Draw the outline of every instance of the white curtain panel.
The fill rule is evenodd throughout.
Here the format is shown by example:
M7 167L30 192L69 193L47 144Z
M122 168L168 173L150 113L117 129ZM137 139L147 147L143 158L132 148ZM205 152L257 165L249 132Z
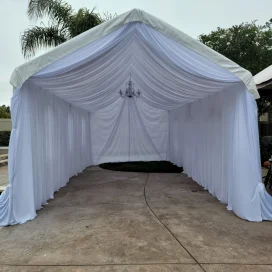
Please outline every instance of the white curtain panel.
M129 23L123 27L55 62L28 79L20 88L16 90L12 99L12 120L13 126L9 154L9 186L0 197L0 225L23 223L34 218L38 209L53 197L54 192L67 183L70 177L81 171L87 166L104 162L131 161L169 160L184 167L185 172L242 218L251 221L272 220L272 201L261 183L256 103L252 95L246 89L244 84L233 74L143 23ZM120 98L119 90L124 91L130 74L137 90L141 90L140 98Z
M91 127L92 135L91 139L92 147L92 153L94 164L106 162L139 161L158 161L167 159L168 145L169 112L151 107L140 99L121 99L111 105L92 114L91 119Z
M234 88L230 89L226 92L221 92L182 107L171 112L170 127L170 160L175 163L184 167L185 172L213 195L217 197L222 203L226 203L229 210L233 210L235 214L244 219L251 221L272 220L272 198L266 191L261 181L261 171L257 119L257 109L255 101L241 84L240 88Z
M14 93L11 106L12 110L12 130L10 142L9 157L9 184L7 188L0 197L0 225L23 223L36 217L36 210L40 209L42 205L46 204L48 199L52 199L55 191L66 185L70 177L82 171L83 169L92 164L91 157L90 130L90 113L84 110L74 107L52 94L30 88L26 83L22 88Z

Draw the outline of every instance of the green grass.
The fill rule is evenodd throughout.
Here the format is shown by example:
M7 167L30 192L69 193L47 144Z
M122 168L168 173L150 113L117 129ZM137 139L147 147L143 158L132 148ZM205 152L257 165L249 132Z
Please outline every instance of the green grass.
M108 163L100 164L99 166L104 169L115 171L135 172L164 173L181 173L184 169L175 165L168 161L153 161L147 162L139 161L137 162L128 162Z

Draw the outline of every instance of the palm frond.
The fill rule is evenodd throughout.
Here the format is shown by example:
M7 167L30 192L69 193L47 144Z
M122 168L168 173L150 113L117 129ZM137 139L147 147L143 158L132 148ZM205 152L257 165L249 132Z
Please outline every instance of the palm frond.
M73 9L72 9L71 5L70 5L62 0L30 0L28 6L28 8L27 13L30 20L36 19L40 19L44 17L48 17L51 21L56 22L59 24L66 24L70 19L73 13Z
M91 10L90 10L86 8L82 8L80 9L71 18L70 24L69 26L69 30L71 37L74 37L98 25L102 23L104 21L103 20L99 14L95 12L95 8Z
M21 46L22 52L25 58L29 58L34 56L37 50L44 48L53 47L55 47L66 41L67 41L67 37L65 33L57 27L56 26L42 27L38 26L34 26L34 27L26 29L21 36Z
M21 45L23 54L25 58L29 58L35 55L35 52L39 49L46 47L54 47L98 25L115 17L116 16L105 12L103 17L98 13L95 12L95 7L91 10L86 8L82 8L75 12L70 5L63 0L29 0L28 10L27 12L29 19L40 19L44 17L49 18L49 27L45 26L44 24L26 29L21 36Z
M108 12L104 12L103 15L104 16L101 16L102 21L104 22L109 21L114 18L117 17L117 13L113 14L112 14Z

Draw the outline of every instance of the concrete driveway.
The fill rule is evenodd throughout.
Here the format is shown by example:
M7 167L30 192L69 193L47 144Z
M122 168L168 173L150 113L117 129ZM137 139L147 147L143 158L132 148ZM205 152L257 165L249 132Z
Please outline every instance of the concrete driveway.
M272 222L253 223L239 219L222 204L199 186L193 181L182 174L157 174L114 172L101 169L97 167L90 167L76 177L72 177L68 185L55 194L55 199L51 200L48 205L38 212L38 217L34 220L21 225L7 227L0 230L0 271L24 272L33 271L56 271L99 272L105 271L136 272L163 272L234 271L242 272L263 271L272 271Z

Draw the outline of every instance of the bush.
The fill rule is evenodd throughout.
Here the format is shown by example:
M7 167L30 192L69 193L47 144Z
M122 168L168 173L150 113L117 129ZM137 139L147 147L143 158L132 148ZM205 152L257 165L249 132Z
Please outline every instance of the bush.
M260 139L260 148L261 156L261 160L262 166L264 162L269 160L272 154L272 136L265 136Z
M9 146L10 134L12 133L9 131L1 131L0 134L0 146Z

